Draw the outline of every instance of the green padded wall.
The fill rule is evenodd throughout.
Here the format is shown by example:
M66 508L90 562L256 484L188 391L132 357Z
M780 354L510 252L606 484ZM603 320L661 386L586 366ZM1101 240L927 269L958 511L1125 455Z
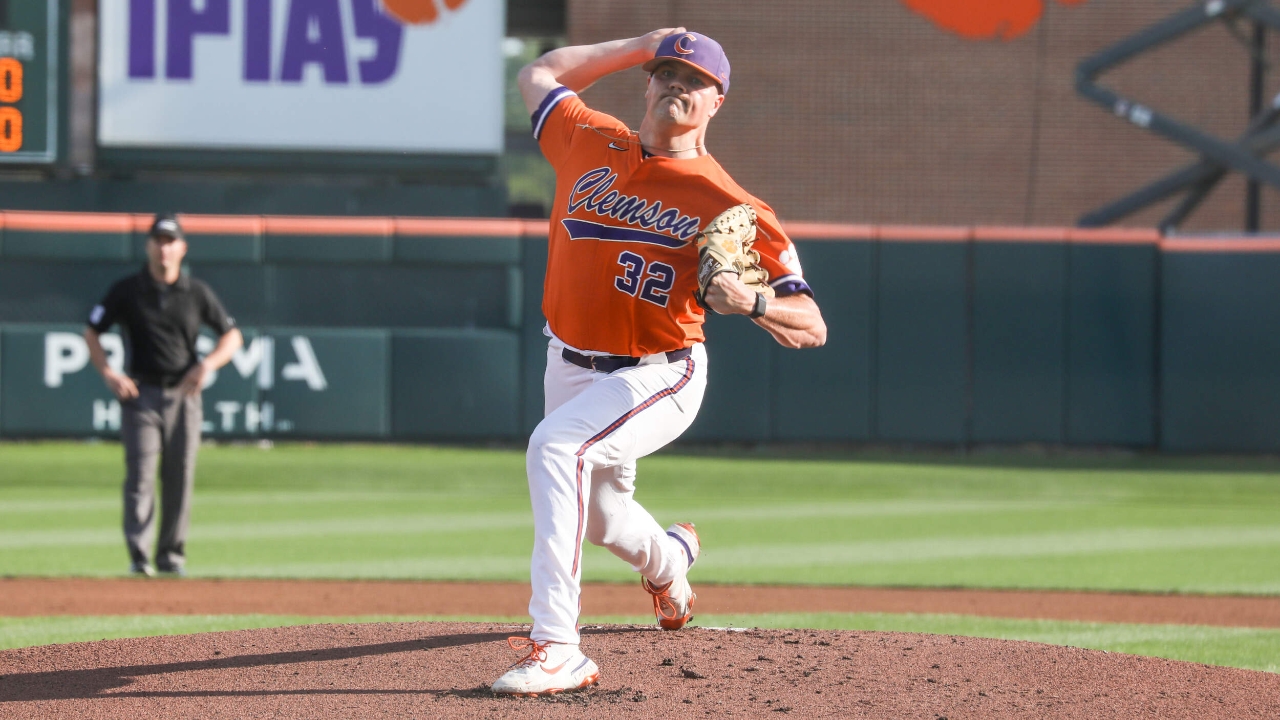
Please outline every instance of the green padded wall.
M5 259L80 259L129 260L133 257L131 232L108 233L78 233L44 232L6 229L3 249Z
M709 313L705 324L708 380L705 395L697 418L681 439L697 440L758 442L770 439L773 409L770 385L774 376L774 339L744 316L722 316Z
M1161 449L1181 451L1280 452L1280 298L1280 253L1245 253L1167 252L1162 256L1161 333Z
M208 284L223 303L227 311L241 326L262 326L273 322L275 268L269 265L219 262L192 262L189 266L190 274ZM279 324L297 325L307 324L284 313Z
M394 241L393 260L408 262L426 262L452 264L518 264L521 260L521 238L511 237L443 236L425 236L397 235Z
M522 293L522 317L520 329L521 395L521 416L520 427L523 434L527 435L531 433L544 416L544 379L548 339L543 332L545 321L541 307L548 252L547 237L531 237L523 240Z
M384 330L361 329L273 328L275 376L273 386L260 394L263 403L271 402L274 407L276 428L282 434L293 434L305 437L338 437L363 438L388 436L390 429L390 333Z
M393 394L392 405L392 435L404 439L461 439L512 438L520 435L520 337L517 332L501 330L423 330L397 332L392 339Z
M499 265L450 266L395 264L304 265L280 264L265 266L270 270L269 321L273 324L355 327L477 327L504 328L509 326L511 285L512 278L506 267Z
M241 327L246 346L232 362L217 371L211 381L207 380L203 393L204 433L213 437L269 434L277 430L274 403L263 403L260 386L275 379L274 366L269 374L260 362L263 358L260 348L266 338L257 329ZM206 329L198 340L197 351L207 354L216 345L216 338Z
M813 289L828 328L827 345L817 349L793 350L777 345L762 329L756 328L758 334L772 346L773 360L771 438L778 440L869 440L871 435L872 312L875 288L873 268L874 243L867 241L796 241L797 251L802 262L806 280Z
M131 262L86 261L64 262L13 260L5 258L0 264L0 323L83 323L93 305L100 301L112 284L120 278L139 271L142 266Z
M264 259L269 262L343 263L378 262L389 260L392 256L392 236L345 235L268 234L265 239Z
M967 364L966 355L968 306L967 291L967 255L970 244L959 242L885 242L879 243L876 350L875 438L882 440L939 443L961 443L966 440Z
M1066 268L1066 243L978 242L973 248L973 392L970 442L982 443L1040 442L1059 443L1064 437Z
M1156 364L1155 331L1158 251L1156 245L1081 245L1070 247L1069 284L1066 443L1096 445L1150 446L1155 443L1155 374Z
M5 404L0 416L0 428L7 437L112 435L118 430L119 414L118 404L88 360L88 353L81 338L83 325L27 325L4 327L0 334L4 352L0 359L0 400Z
M212 435L239 436L273 433L279 436L377 438L389 434L389 333L367 330L275 329L261 332L245 327L246 348L218 372L204 392L205 430ZM82 324L6 325L2 331L5 353L0 358L0 427L8 436L64 436L113 435L118 429L119 407L90 363L81 338ZM103 335L104 348L126 346L116 332ZM215 340L206 334L199 343L202 353L212 349Z

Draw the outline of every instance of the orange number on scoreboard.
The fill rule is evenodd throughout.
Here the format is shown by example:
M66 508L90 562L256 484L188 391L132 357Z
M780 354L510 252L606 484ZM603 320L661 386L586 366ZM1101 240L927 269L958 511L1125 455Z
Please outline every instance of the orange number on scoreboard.
M0 58L0 102L7 103L17 103L23 97L23 67L15 58Z
M23 141L22 115L16 108L6 107L0 107L0 152L16 152L21 148Z

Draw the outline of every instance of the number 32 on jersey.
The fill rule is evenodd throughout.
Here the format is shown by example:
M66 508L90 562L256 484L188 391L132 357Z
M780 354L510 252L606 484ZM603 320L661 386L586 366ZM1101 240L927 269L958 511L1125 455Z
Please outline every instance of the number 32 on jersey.
M623 272L615 278L615 287L620 291L632 296L665 308L669 300L668 292L672 289L676 276L675 269L668 264L656 261L650 263L638 254L625 250L619 256L617 261Z

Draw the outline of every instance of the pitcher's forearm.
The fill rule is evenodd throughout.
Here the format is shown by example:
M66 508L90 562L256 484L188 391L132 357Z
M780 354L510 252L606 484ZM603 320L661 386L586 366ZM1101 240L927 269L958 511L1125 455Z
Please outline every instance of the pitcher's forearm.
M638 37L589 45L563 47L548 52L522 68L517 79L528 110L533 112L551 90L560 84L578 93L609 74L642 64L652 58L663 37L673 32L682 32L684 28L667 28L654 31Z
M635 38L613 41L587 46L573 46L556 49L538 59L533 65L545 71L558 83L578 93L609 74L641 64L652 58L653 52L646 40L647 35Z
M769 301L766 314L762 317L752 320L758 325L768 331L783 346L796 349L818 347L825 344L827 333L825 322L816 303L807 295L800 294L786 297L778 297Z

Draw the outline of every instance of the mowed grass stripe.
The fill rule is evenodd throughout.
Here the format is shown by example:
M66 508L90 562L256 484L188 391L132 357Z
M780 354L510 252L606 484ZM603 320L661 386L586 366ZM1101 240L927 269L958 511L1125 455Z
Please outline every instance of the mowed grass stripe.
M931 561L947 559L1045 557L1102 554L1142 551L1165 551L1280 545L1280 526L1242 527L1241 526L1212 527L1142 528L1121 530L1093 529L1076 532L1053 532L985 537L935 537L922 539L798 544L781 541L765 545L753 544L720 548L707 554L703 563L708 567L781 567L803 565L851 565Z
M251 540L370 535L375 536L444 534L525 527L533 528L530 513L519 513L452 514L442 515L373 515L351 518L299 520L276 520L229 523L193 523L188 542L235 540ZM42 530L0 531L0 548L8 549L113 544L121 542L120 531L103 529L85 530Z
M470 497L460 493L437 493L432 491L384 493L328 492L324 491L283 493L279 492L243 493L206 492L197 486L195 497L199 507L253 506L283 503L294 505L331 504L357 504L380 505L390 502L412 501L423 502L437 501L451 497ZM114 511L120 510L122 500L118 495L97 499L35 500L9 500L0 506L0 514L23 514L37 512Z
M344 503L343 513L352 517L340 519L256 519L244 522L208 521L197 517L191 528L190 540L273 539L335 535L413 535L533 527L530 510L508 511L362 515L345 500L331 497L322 500L299 493L299 504ZM1015 513L1062 510L1062 503L1036 502L894 502L844 503L784 506L775 508L747 507L743 508L653 509L655 515L672 517L695 514L698 521L750 521L867 517L871 518L982 513ZM0 549L96 545L116 543L119 538L117 529L52 529L43 523L41 528L24 530L0 530ZM295 504L290 496L236 496L230 504L223 497L199 497L198 506L201 510L231 504L264 507L283 502ZM374 509L384 509L387 503L402 505L434 502L433 498L404 494L378 499L362 498ZM110 505L95 509L119 511L119 500Z
M461 580L485 580L497 578L507 580L528 579L530 563L530 553L470 555L451 553L444 556L423 553L415 556L392 559L356 559L301 561L251 565L223 564L193 566L192 576L271 578L331 578L338 579L423 578Z
M695 582L790 583L1230 592L1277 591L1280 581L1280 461L1118 456L942 455L840 455L758 450L732 453L665 453L640 461L637 498L660 522L695 521L708 543ZM279 444L271 450L223 445L202 447L189 552L192 574L236 576L367 577L527 580L532 536L523 454L517 449ZM120 447L114 444L0 444L0 575L120 575L128 565L119 528ZM629 567L599 548L588 547L585 574L594 579L630 579Z
M912 515L1069 510L1098 505L1097 501L921 500L842 502L734 507L702 507L700 503L694 503L700 520L762 520L785 519L907 516ZM196 503L200 508L216 508L228 506L261 506L277 504L301 505L332 504L377 506L399 502L438 502L452 498L467 498L471 496L458 493L435 493L427 490L417 493L339 493L322 491L285 493L238 493L202 492L197 488ZM115 511L120 509L120 497L98 499L38 500L9 500L0 506L0 514L22 514L42 512ZM666 507L655 505L649 509L655 515L689 514L690 506Z

